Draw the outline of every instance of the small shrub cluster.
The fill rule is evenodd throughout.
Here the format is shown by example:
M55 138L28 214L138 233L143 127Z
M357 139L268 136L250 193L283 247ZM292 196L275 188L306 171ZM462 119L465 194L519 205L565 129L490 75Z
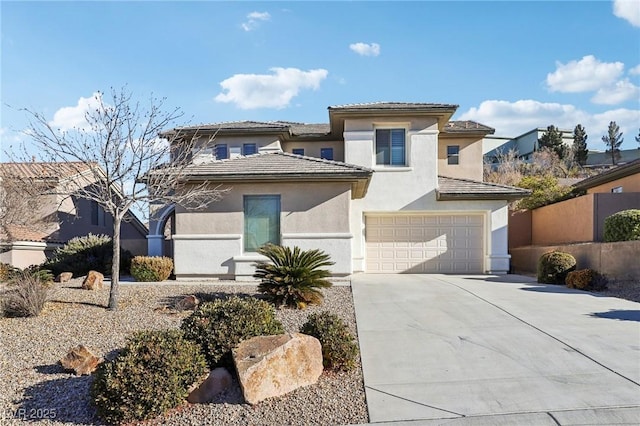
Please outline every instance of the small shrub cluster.
M39 278L41 282L45 287L49 287L53 286L54 280L54 276L50 270L44 269L42 265L32 265L32 266L25 268L22 272L29 275Z
M605 242L629 241L634 240L640 240L640 209L631 209L616 213L606 218L604 224L604 238Z
M235 296L228 299L204 303L191 315L183 320L181 327L185 337L201 345L206 358L211 368L223 367L234 368L230 350L243 340L256 336L265 335L275 335L285 333L282 325L276 318L273 306L266 302L255 298L240 298Z
M44 307L49 295L49 291L47 282L42 281L40 275L22 271L14 274L11 278L9 288L6 292L2 294L2 300L0 300L0 310L3 316L10 317L31 317L38 316Z
M318 314L311 314L301 328L300 332L317 338L322 345L323 365L327 368L346 371L355 367L359 351L354 337L350 332L348 328L337 315L326 311Z
M19 269L9 264L0 262L0 282L5 282L9 281L12 277L14 277L17 272L19 272Z
M66 244L55 251L51 259L46 262L43 267L52 271L56 275L62 272L72 272L74 276L80 276L85 275L91 270L95 270L103 274L107 275L111 273L113 249L113 244L111 238L105 235L100 235L88 234L88 235L71 239ZM120 268L123 273L129 271L132 254L125 250L121 250Z
M257 290L262 293L273 303L277 306L285 305L302 309L309 304L320 304L323 300L323 294L317 289L329 287L333 284L327 279L331 275L329 271L323 268L334 264L330 259L329 255L319 250L311 250L303 251L298 247L292 248L269 244L259 249L259 253L267 257L271 262L261 262L256 265L256 270L254 277L261 280Z
M173 269L173 260L168 257L159 257L137 256L131 260L131 266L130 271L135 280L145 282L163 281L168 279Z
M605 276L594 270L590 269L583 269L569 272L566 278L566 287L571 288L589 291L600 291L606 289L607 285L607 280Z
M539 259L537 267L537 281L540 283L564 285L567 274L576 269L576 260L571 254L555 250L543 254Z
M99 415L106 422L114 424L150 419L163 414L168 410L179 406L187 398L189 387L207 372L206 362L199 345L185 339L179 330L137 332L128 339L126 346L115 359L102 363L94 374L94 380L91 386L91 397Z

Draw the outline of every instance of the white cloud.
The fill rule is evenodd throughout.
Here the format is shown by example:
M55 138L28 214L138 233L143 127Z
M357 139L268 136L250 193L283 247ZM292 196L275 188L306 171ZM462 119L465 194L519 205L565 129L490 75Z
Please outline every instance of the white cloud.
M258 28L260 22L267 21L271 20L271 15L267 12L259 12L255 11L247 14L247 21L241 24L241 26L246 32L252 31Z
M605 150L601 138L606 132L609 121L616 121L625 135L625 141L622 148L638 146L632 136L636 134L640 117L640 110L634 110L622 108L607 111L600 113L590 113L568 104L546 103L533 100L519 100L515 102L500 100L487 100L463 113L458 119L463 120L473 120L494 127L498 136L514 137L538 127L546 127L551 124L563 129L573 130L576 124L582 124L586 129L589 136L588 141L588 148L594 150Z
M357 43L350 44L349 48L353 51L362 56L378 56L380 53L380 45L377 43L366 44L368 43L357 42Z
M640 98L640 88L629 81L629 79L625 79L617 82L613 85L601 88L596 93L591 99L592 103L599 104L614 105L630 100Z
M630 69L629 68L628 74L631 75L640 75L640 65L638 65L634 67Z
M301 89L310 89L317 90L321 82L328 76L328 71L324 69L317 69L306 71L295 68L286 68L277 67L269 69L274 74L237 74L224 80L220 84L224 92L219 94L215 98L216 102L231 103L242 109L269 108L275 108L279 109L288 106L292 98L298 95Z
M577 61L571 61L566 64L556 62L556 70L552 73L547 74L546 82L549 89L553 92L582 92L593 91L612 84L621 76L624 70L624 64L621 62L615 62L611 63L601 62L592 55L588 55Z
M53 120L49 122L50 127L64 131L62 132L74 129L84 130L88 130L88 124L85 118L85 115L88 111L96 109L100 104L102 95L100 92L96 92L90 97L86 98L80 97L76 106L70 107L63 107L59 109L54 113Z
M636 0L614 0L613 5L613 11L614 15L618 17L628 21L632 25L636 27L640 27L640 1Z

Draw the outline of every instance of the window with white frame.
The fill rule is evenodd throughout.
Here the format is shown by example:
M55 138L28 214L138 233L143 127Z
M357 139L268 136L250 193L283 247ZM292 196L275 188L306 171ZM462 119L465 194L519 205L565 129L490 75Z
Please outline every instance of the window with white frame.
M612 194L613 193L621 193L623 192L623 188L622 186L618 186L611 189Z
M376 129L375 136L375 147L376 165L402 166L406 165L406 154L405 129L393 129Z
M244 195L244 248L245 252L255 252L264 245L269 243L276 244L280 244L280 214L281 210L280 201L280 195Z
M458 165L459 163L459 145L448 145L447 148L447 163L450 165Z
M216 144L215 147L215 156L217 160L226 159L228 158L228 148L227 144Z

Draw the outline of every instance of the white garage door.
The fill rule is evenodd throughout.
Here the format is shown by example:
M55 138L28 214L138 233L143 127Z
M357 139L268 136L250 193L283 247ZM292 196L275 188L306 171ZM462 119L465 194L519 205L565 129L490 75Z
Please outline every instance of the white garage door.
M375 216L366 216L366 239L367 273L483 273L483 217L479 215L417 215Z

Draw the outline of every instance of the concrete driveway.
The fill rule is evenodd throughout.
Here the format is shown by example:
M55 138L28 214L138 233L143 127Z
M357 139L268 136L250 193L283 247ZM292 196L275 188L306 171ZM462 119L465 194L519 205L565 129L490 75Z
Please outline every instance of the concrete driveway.
M640 424L640 304L549 285L538 285L531 278L520 276L380 275L361 274L352 276L352 284L370 422L419 425L445 424L476 425L503 425Z

